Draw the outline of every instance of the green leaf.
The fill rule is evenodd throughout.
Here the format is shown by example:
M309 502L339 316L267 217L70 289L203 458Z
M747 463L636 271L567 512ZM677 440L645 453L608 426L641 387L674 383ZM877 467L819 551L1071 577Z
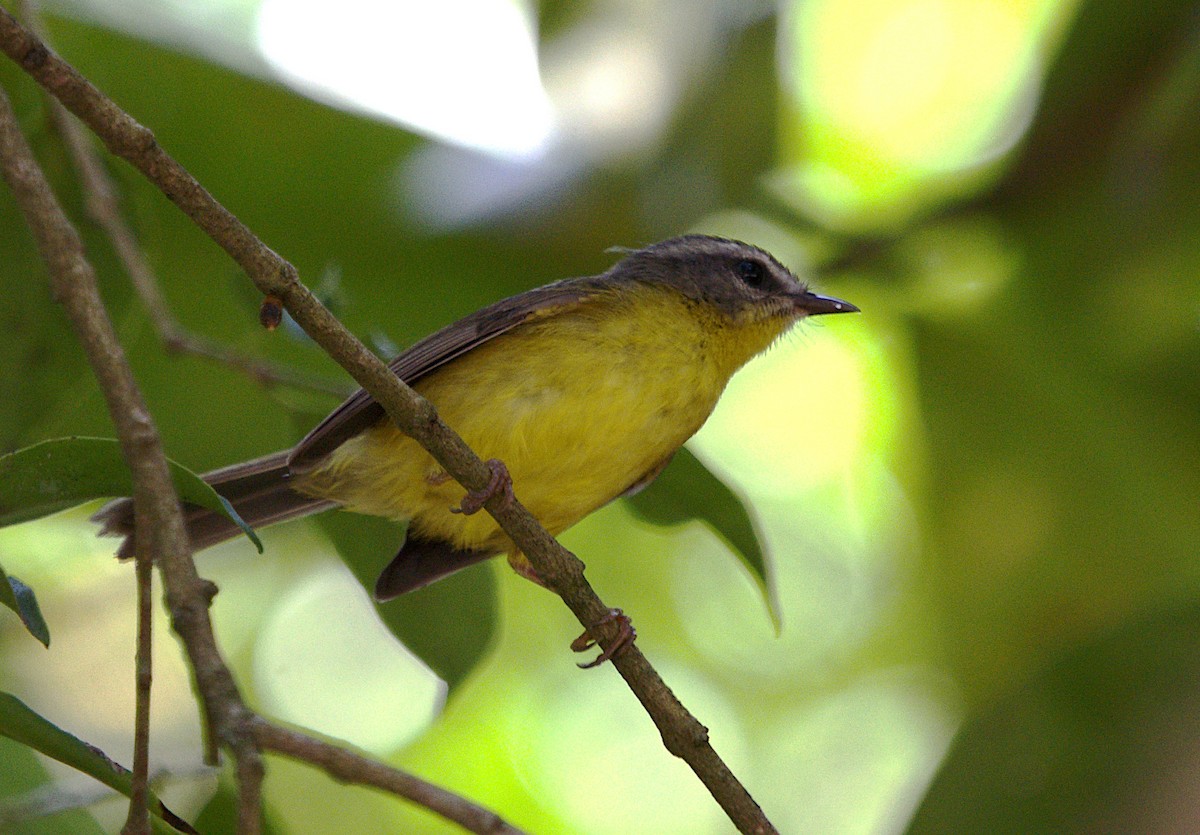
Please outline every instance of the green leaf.
M124 461L118 441L101 438L72 437L44 441L0 457L0 527L36 519L96 498L126 496L132 493L132 477ZM173 481L180 498L184 501L222 513L238 525L261 553L263 549L260 539L228 503L196 474L175 462L169 462Z
M90 814L79 804L60 804L48 809L55 791L52 778L46 767L46 761L29 747L0 735L0 763L4 764L0 771L0 832L13 835L105 835L105 831Z
M43 617L32 589L15 577L7 576L0 566L0 602L16 613L29 632L45 646L49 648L50 638L48 627Z
M649 522L669 526L697 520L707 525L730 547L750 573L762 593L770 615L777 629L780 623L778 603L775 596L766 558L752 517L741 499L686 448L681 448L667 467L646 490L626 498L637 515Z
M376 606L381 620L394 635L446 682L452 692L488 653L496 631L497 607L496 581L491 566L485 563L467 568L428 586ZM333 541L343 560L366 589L371 592L380 571L393 557L404 540L402 526L379 518L338 511L320 514L317 520Z
M14 696L0 691L0 734L89 775L103 784L128 797L132 787L132 777L128 770L111 760L101 751L58 727L35 712ZM152 814L180 832L196 833L195 829L164 806L155 795L150 793L150 809Z

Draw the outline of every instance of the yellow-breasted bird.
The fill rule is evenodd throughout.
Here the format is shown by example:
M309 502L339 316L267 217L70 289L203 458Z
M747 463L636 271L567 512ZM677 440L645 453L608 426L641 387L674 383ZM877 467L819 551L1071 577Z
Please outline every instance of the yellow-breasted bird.
M602 275L564 280L505 299L455 322L412 346L391 362L392 371L433 403L444 420L480 455L506 464L516 496L554 536L615 498L637 491L655 478L676 451L705 422L734 372L805 316L858 311L853 304L813 293L768 253L747 243L689 234L631 252ZM408 522L407 541L378 579L374 595L383 601L420 587L485 558L506 552L517 571L536 580L530 565L489 515L452 512L463 496L462 488L414 441L399 431L367 393L360 389L292 449L207 473L204 477L252 525L265 525L336 507ZM191 543L198 550L236 536L240 531L226 516L188 505L186 516ZM132 555L132 500L120 499L105 506L94 517L106 535L126 536L118 555Z

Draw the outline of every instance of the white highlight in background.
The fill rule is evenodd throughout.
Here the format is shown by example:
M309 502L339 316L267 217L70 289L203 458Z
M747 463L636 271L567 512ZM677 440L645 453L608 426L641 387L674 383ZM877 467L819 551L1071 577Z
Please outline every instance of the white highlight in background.
M439 139L498 155L517 159L536 156L547 146L554 129L553 111L539 76L536 35L531 11L520 0L395 0L386 4L372 0L342 0L334 5L317 0L262 0L257 19L258 49L275 70L299 89L319 100L392 120Z

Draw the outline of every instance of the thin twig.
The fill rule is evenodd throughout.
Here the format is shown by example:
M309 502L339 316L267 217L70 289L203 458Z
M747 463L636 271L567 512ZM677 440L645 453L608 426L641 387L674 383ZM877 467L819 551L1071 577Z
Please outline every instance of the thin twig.
M128 817L122 831L123 835L141 835L150 833L149 788L149 755L152 672L152 573L151 548L144 541L136 549L136 565L137 633L135 659L135 718L134 745ZM150 514L135 509L135 515L146 516ZM147 533L134 533L147 539L150 535L147 528ZM152 519L146 518L141 521L146 525L152 524Z
M176 318L160 288L158 280L136 238L120 210L113 183L77 122L57 100L51 99L51 111L55 124L65 140L86 193L88 214L108 236L164 347L171 353L194 355L238 370L263 386L284 385L342 398L352 392L348 386L238 351L187 329Z
M211 732L230 748L238 762L260 759L257 749L245 728L249 713L242 703L231 674L219 654L208 613L209 585L196 574L180 509L158 433L132 375L98 292L95 273L84 253L80 238L59 204L20 130L8 99L0 89L0 167L35 238L50 275L52 294L64 307L98 381L133 478L135 503L149 536L139 539L138 558L156 561L162 571L174 624L187 649ZM0 8L0 21L16 23Z
M49 105L54 124L64 139L87 196L86 205L89 216L108 236L164 347L170 352L194 355L237 369L264 386L285 385L340 397L348 396L351 390L345 385L246 354L190 331L179 322L162 292L155 274L119 206L115 185L79 124L56 99L50 98Z
M503 820L500 816L455 794L398 769L369 759L302 733L271 724L260 718L253 725L256 739L263 750L273 751L321 767L331 776L343 782L378 788L408 799L475 833L486 835L519 835L522 831Z
M238 825L237 832L246 834L259 832L262 824L262 815L261 792L264 775L264 767L257 741L255 744L256 757L237 758L237 776L238 792L237 815ZM252 729L248 723L246 729L253 734ZM248 716L251 723L255 717Z
M158 279L119 205L118 189L81 125L56 98L46 97L51 120L66 146L83 188L88 216L105 232L134 289L142 303L159 338L168 352L194 355L239 370L263 386L283 385L344 398L353 391L343 384L243 353L187 329L175 316L161 289ZM19 0L14 6L27 28L45 41L46 35L39 16L28 0Z
M465 489L483 492L493 473L440 418L432 405L399 380L388 368L339 323L298 279L296 268L263 243L156 143L153 133L133 119L0 9L0 48L95 132L112 152L132 163L239 264L263 294L278 297L296 322L365 388L403 432L416 439ZM755 801L711 747L706 728L685 709L634 644L615 657L612 662L657 725L667 749L687 762L737 827L743 832L768 833L776 831ZM541 578L556 592L584 626L591 629L605 649L620 637L621 627L584 578L582 563L551 536L519 501L496 495L484 506L530 561Z

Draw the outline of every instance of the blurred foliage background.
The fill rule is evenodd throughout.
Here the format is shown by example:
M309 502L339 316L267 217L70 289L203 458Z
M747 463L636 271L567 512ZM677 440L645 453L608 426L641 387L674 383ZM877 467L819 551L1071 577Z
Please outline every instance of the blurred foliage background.
M345 322L385 354L492 300L560 277L601 272L615 258L604 251L695 230L752 240L864 313L806 325L740 374L690 450L748 502L769 551L783 623L777 636L750 577L705 525L652 526L619 502L564 535L603 597L633 615L642 648L710 730L715 744L783 832L1194 832L1200 829L1200 565L1200 8L1182 0L798 0L786 1L458 0L444 3L286 0L57 0L45 13L56 48L143 124L226 205L298 268ZM202 554L199 568L222 587L212 614L251 703L272 716L340 738L478 800L534 833L727 832L730 827L611 670L580 674L565 644L579 631L559 601L498 565L482 566L382 614L422 656L442 659L437 676L393 638L356 580L390 558L398 532L351 516L266 530L264 556L240 540ZM37 591L54 639L47 651L0 610L0 687L125 763L132 748L133 576L94 535L84 509L0 531L0 562ZM82 195L34 85L5 61L0 81L81 229L171 457L199 471L290 445L337 401L324 395L262 386L230 369L163 351L102 236L83 219ZM0 451L60 435L111 434L102 405L8 193L0 193ZM223 254L123 163L112 162L126 209L180 319L194 331L335 381L339 371L297 333L261 331L252 288ZM197 709L166 620L158 631L152 756L166 802L207 831L224 831L228 776L200 767ZM306 767L272 759L266 786L272 832L443 832L450 826L397 800L338 785ZM0 744L0 791L26 805L98 798L90 780ZM124 804L107 799L50 818L2 821L6 833L90 832L119 828Z

